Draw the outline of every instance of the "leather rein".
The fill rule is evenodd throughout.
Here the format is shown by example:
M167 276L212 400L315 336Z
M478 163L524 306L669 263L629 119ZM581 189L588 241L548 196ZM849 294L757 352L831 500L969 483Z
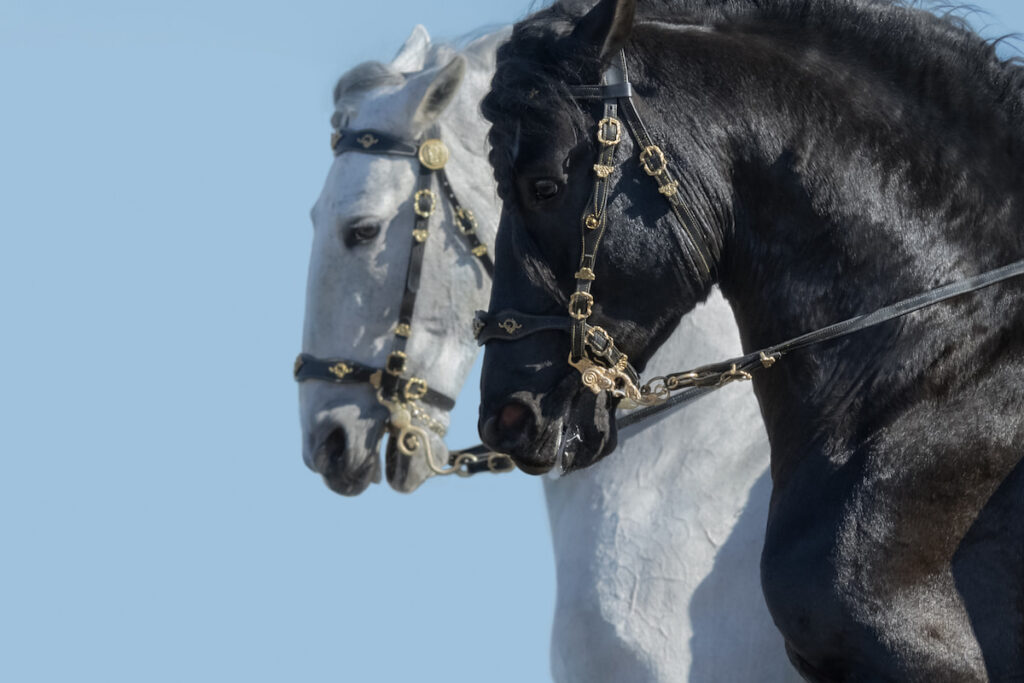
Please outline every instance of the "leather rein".
M703 278L711 278L723 246L695 220L679 193L679 185L661 149L654 144L633 103L633 92L627 73L624 53L620 51L604 72L601 85L570 87L574 99L601 99L603 104L603 117L597 124L598 160L594 167L594 188L581 221L582 249L575 290L569 299L568 316L539 316L508 309L493 313L478 311L474 324L474 333L480 345L495 341L514 341L542 331L561 331L570 335L569 365L580 372L582 384L596 394L606 391L620 400L619 409L635 411L618 421L620 427L639 422L735 381L751 380L753 372L769 368L790 352L853 333L946 300L1024 274L1024 260L919 294L875 311L849 319L742 356L680 372L666 374L641 385L639 374L605 329L587 322L593 311L594 298L591 292L597 251L607 226L608 179L614 169L616 152L622 138L623 123L617 118L621 110L625 125L640 150L639 161L645 173L657 183L660 194L666 198L676 219L673 233L688 268Z
M429 387L425 380L408 372L407 342L412 332L413 316L421 275L430 218L437 207L438 197L432 188L435 176L452 209L454 226L469 250L479 262L489 278L493 278L493 261L476 234L477 222L473 212L463 206L456 196L444 169L449 157L448 149L439 138L439 128L433 127L419 142L406 141L376 130L339 129L332 134L331 147L336 157L348 152L409 157L418 159L418 178L412 206L415 216L403 295L390 351L383 367L377 368L353 360L338 358L323 359L302 352L296 359L293 374L297 382L316 380L342 384L369 384L374 391L377 401L390 411L387 426L389 434L399 452L410 457L423 453L430 471L437 475L457 474L465 477L484 471L499 473L513 470L516 466L508 456L493 453L481 446L450 452L447 464L438 465L432 456L428 429L444 439L447 429L428 414L419 404L427 404L448 412L454 408L456 400Z

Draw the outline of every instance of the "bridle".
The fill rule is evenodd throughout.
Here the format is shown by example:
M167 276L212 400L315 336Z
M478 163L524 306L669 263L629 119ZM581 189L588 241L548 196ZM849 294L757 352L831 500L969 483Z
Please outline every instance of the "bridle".
M390 411L387 426L389 434L399 452L410 457L422 453L431 471L438 475L456 474L467 476L483 471L504 472L516 468L509 457L478 447L450 452L448 464L437 465L431 452L428 429L444 439L447 429L422 409L421 404L431 405L447 412L454 408L456 400L429 387L426 380L408 372L407 342L412 333L413 314L420 281L430 218L437 207L438 198L432 187L435 176L451 207L454 227L489 278L493 277L493 262L486 247L476 235L477 221L473 213L458 200L444 169L450 153L440 138L439 128L435 127L426 132L422 140L413 143L373 129L360 130L340 129L331 134L331 147L336 157L348 152L409 157L418 159L418 177L411 207L415 215L403 294L389 354L383 367L377 368L353 360L337 358L323 359L302 352L296 359L293 372L296 381L318 380L344 384L369 384L374 391L377 401Z
M690 272L706 282L713 279L722 248L721 239L695 220L679 192L679 185L662 150L654 144L634 104L632 87L628 79L624 54L621 50L606 68L600 85L569 87L574 99L600 99L603 103L603 116L597 123L598 160L594 167L594 187L581 221L582 248L575 289L568 301L568 316L538 316L507 308L496 313L478 312L474 324L474 333L480 345L495 341L514 341L542 331L564 331L570 336L569 364L580 373L582 384L597 395L604 391L621 401L618 408L628 410L642 407L618 422L620 427L641 421L735 381L752 379L753 372L770 368L785 354L870 327L925 307L1024 274L1024 260L905 299L871 313L861 315L739 357L685 371L666 374L641 385L639 374L605 329L589 323L595 301L590 289L594 280L597 251L607 227L608 178L614 170L616 151L622 139L623 124L618 117L620 109L626 126L639 150L639 162L647 175L657 183L659 193L666 198L675 217L673 234Z

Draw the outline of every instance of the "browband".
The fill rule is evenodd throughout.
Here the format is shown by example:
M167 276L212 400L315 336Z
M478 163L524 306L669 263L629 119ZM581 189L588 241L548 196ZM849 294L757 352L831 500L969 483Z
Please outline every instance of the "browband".
M386 133L372 129L355 130L349 129L338 129L331 136L331 147L336 157L347 151L354 151L364 153L398 155L416 157L420 148L416 145Z

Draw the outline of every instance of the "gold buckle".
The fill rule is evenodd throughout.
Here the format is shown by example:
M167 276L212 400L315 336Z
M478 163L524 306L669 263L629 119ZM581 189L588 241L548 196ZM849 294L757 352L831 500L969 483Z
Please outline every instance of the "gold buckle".
M570 296L568 310L570 317L576 320L584 320L590 317L594 301L594 297L590 293L582 291L576 291ZM579 312L575 310L581 300L585 303L585 310Z
M461 207L455 214L456 222L463 235L470 235L475 233L477 226L477 221L472 211Z
M664 154L658 146L651 145L644 148L640 155L640 162L645 172L651 176L658 176L666 170L667 166L667 162ZM651 164L654 159L655 165Z
M602 118L598 123L598 127L597 138L600 143L605 146L613 146L619 144L621 141L622 126L618 119L611 117ZM614 136L611 140L605 136L604 130L607 125L614 130Z
M407 401L415 401L421 399L426 395L428 388L427 382L424 379L413 377L406 382L403 393Z
M399 376L405 371L407 355L404 351L394 351L388 355L385 367L387 373L394 376Z
M429 218L432 214L436 207L436 195L429 189L423 189L417 191L414 195L414 211L418 217ZM420 205L423 198L429 199L429 208L423 209Z

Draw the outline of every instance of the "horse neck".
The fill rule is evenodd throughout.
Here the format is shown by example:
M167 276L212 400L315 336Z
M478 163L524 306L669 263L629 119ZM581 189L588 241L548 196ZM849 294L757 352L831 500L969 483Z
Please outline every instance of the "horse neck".
M735 41L704 39L704 64L722 64L723 78L711 79L697 73L681 80L681 89L659 93L645 111L687 112L692 119L662 122L664 128L686 131L677 153L695 149L708 155L690 168L714 169L720 176L701 180L732 212L719 283L732 304L746 349L763 347L929 289L1024 257L1024 164L1019 163L1024 144L1019 131L1010 129L1009 108L967 106L969 83L936 86L922 75L919 88L906 88L914 78L868 69L862 61L820 54L813 59L793 59L786 46L737 53ZM789 358L756 384L774 446L816 439L830 431L849 434L852 422L836 430L836 420L858 420L920 390L942 391L959 382L964 362L942 362L945 353L964 359L993 337L967 333L973 324L996 330L1014 320L993 320L989 308L957 303L887 326ZM997 100L979 84L978 100ZM914 388L927 375L927 388Z

